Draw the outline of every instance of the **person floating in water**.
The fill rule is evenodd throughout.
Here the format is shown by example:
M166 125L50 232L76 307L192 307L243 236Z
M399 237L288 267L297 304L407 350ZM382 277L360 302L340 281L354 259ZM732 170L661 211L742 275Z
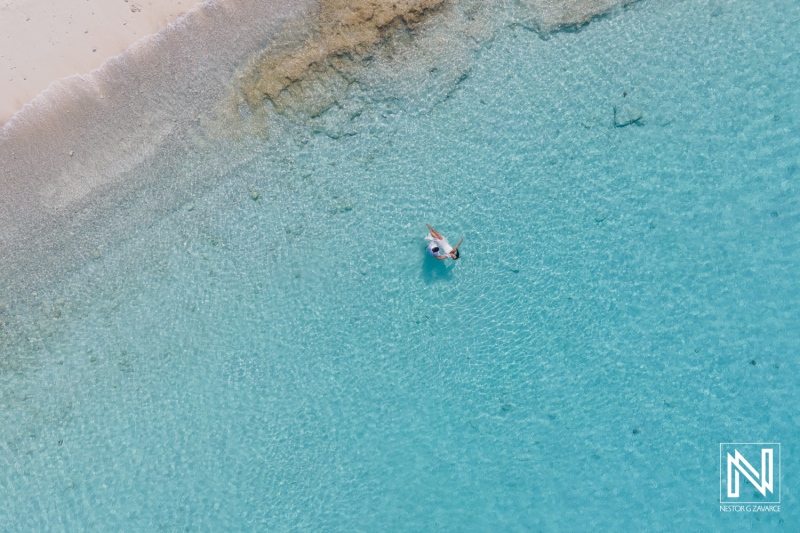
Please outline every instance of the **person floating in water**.
M448 258L455 260L459 259L460 255L458 249L463 241L463 237L455 247L451 246L446 238L429 225L426 224L429 232L425 239L429 241L426 250L428 254L434 257L438 260L444 260Z

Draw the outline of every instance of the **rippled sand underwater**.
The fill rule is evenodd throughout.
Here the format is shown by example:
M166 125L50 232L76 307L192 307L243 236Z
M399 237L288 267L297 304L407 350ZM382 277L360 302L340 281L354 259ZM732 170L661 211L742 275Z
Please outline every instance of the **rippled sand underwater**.
M0 521L10 530L138 530L689 531L798 529L797 462L791 451L798 434L798 320L800 316L798 166L799 132L797 2L641 2L562 31L522 15L543 5L460 3L397 26L304 75L287 91L251 101L263 64L286 52L249 55L250 43L204 72L184 72L186 91L163 108L170 84L147 78L128 109L132 133L103 143L65 118L34 150L53 158L51 180L16 184L0 210L4 291L0 306ZM738 514L719 511L719 442L762 442L783 443L781 513ZM444 264L424 257L425 222L454 240L465 236L461 260ZM7 170L25 167L14 136L2 139ZM290 13L274 32L303 36ZM61 221L63 233L38 228L37 219ZM41 132L30 112L22 125Z

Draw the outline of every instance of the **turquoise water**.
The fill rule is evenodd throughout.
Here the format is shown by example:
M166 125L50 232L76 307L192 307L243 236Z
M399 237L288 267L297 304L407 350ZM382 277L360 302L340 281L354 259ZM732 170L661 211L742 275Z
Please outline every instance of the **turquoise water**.
M481 47L469 73L448 97L428 111L381 101L352 121L348 135L333 137L288 124L283 137L266 139L249 162L224 171L222 181L150 226L133 232L53 289L54 298L29 305L40 313L2 375L3 438L0 442L0 523L10 531L50 530L487 531L795 531L800 529L797 471L800 284L795 268L800 262L800 35L798 2L649 2L544 40L521 27L508 27ZM781 513L721 513L719 509L719 444L723 442L782 442ZM461 261L443 264L424 257L425 222L454 240L464 236ZM641 120L615 128L615 110Z

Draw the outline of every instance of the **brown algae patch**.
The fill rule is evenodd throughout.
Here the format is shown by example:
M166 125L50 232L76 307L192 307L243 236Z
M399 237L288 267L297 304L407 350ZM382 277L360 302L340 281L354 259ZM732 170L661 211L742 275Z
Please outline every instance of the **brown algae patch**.
M627 6L636 0L320 0L302 20L286 26L270 48L259 53L244 69L238 80L236 95L223 106L227 111L230 129L242 126L241 104L249 108L246 131L265 129L269 107L279 113L298 113L306 119L312 119L311 128L331 129L318 120L334 107L351 117L360 114L360 104L350 98L358 91L381 86L380 92L404 99L431 87L430 94L452 90L469 72L474 51L504 27L520 25L546 38L553 32L566 28L578 28L597 17ZM418 63L426 63L428 72L439 72L438 78L419 72ZM240 110L231 115L232 108Z
M280 50L268 50L260 55L242 79L242 88L246 101L252 109L258 108L266 98L271 100L278 110L284 109L294 101L296 96L290 87L313 73L324 74L332 70L347 81L343 71L354 56L364 56L376 45L385 39L390 32L401 28L410 29L445 4L445 0L321 0L312 27L311 35L294 45Z

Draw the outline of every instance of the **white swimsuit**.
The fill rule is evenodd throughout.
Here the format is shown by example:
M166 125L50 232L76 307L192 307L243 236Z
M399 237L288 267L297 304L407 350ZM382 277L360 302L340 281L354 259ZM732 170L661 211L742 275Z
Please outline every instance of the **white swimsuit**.
M452 252L453 248L446 239L437 239L429 234L425 237L429 242L426 249L428 254L438 259L449 257L450 252Z

